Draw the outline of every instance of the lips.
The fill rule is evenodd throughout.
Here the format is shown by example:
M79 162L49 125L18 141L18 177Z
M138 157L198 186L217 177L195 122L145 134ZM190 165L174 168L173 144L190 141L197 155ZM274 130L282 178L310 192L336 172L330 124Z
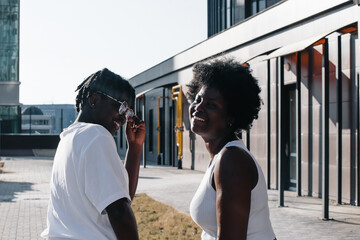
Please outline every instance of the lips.
M203 122L205 122L205 119L195 116L193 118L196 120Z
M194 113L192 116L193 124L200 125L204 125L207 121L208 120L204 117L200 115L198 115Z

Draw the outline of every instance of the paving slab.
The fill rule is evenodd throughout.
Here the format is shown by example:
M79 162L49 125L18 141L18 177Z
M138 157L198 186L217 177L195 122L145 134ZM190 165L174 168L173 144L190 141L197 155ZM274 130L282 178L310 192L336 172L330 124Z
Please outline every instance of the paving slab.
M35 239L41 239L39 235L46 226L46 217L47 205L49 198L49 183L51 172L53 162L51 158L25 158L0 158L4 164L0 173L0 240Z
M0 240L35 239L41 239L39 235L46 226L46 214L49 197L49 184L53 162L51 158L27 157L1 157L0 162L4 162L4 166L0 168ZM297 197L294 192L285 191L285 207L278 207L278 194L276 190L268 190L270 214L274 230L279 240L296 240L309 239L344 240L353 239L360 240L360 207L347 205L337 205L331 202L329 209L330 220L324 221L322 217L322 200L315 197ZM160 166L153 166L149 165L145 168L141 167L137 193L145 193L155 199L173 207L183 213L189 214L189 204L203 176L203 172Z

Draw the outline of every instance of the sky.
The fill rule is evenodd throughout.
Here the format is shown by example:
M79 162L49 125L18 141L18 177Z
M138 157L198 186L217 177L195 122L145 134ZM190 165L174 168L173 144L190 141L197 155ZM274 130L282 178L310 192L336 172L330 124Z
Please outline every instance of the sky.
M127 79L207 39L207 0L44 0L20 0L20 83L20 103L25 105L34 104L74 104L76 95L75 88L89 75L105 67Z

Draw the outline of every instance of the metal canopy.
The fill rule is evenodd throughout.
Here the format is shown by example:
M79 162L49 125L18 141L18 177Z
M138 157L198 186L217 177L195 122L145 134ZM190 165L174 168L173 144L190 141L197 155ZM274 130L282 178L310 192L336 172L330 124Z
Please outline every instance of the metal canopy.
M153 90L153 89L157 89L155 88L151 88L147 89L138 93L136 93L136 98L140 97L140 96L149 92Z
M266 59L268 55L267 55L263 53L261 53L261 54L249 57L248 59L240 61L243 63L247 63L255 59L260 62L260 61L264 61L265 57Z
M332 30L323 33L301 41L291 44L284 46L276 50L267 56L264 60L268 60L273 58L283 56L300 51L301 51L328 35L329 35L334 31Z

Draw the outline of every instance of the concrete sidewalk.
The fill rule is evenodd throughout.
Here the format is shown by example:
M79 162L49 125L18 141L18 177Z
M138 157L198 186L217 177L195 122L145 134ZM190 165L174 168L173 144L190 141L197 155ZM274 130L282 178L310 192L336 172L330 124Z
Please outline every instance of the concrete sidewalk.
M27 239L40 239L39 235L46 226L46 213L49 190L49 185L52 163L52 158L8 158L2 157L1 161L5 163L4 167L0 169L0 240ZM360 239L360 207L345 205L338 206L330 205L330 217L334 220L326 221L321 220L322 212L321 199L304 197L296 197L293 192L285 192L285 207L278 208L277 191L269 190L269 204L272 223L278 240L317 239L331 240L354 239ZM164 203L172 206L181 212L188 213L189 203L204 173L190 170L180 170L170 167L149 166L145 168L141 168L139 181L138 192L146 193L153 198Z

